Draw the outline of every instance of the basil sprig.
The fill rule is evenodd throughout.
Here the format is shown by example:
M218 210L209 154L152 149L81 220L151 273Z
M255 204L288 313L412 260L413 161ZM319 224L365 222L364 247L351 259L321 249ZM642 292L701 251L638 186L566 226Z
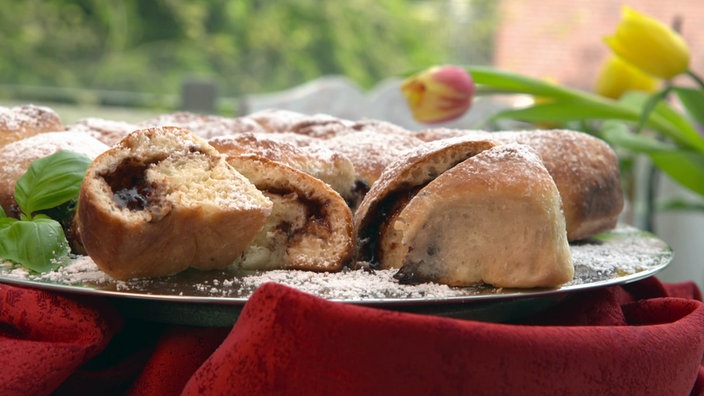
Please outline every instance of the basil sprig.
M62 150L49 156L32 161L26 173L16 181L14 197L21 211L20 219L8 217L0 207L0 257L19 264L33 271L42 272L53 270L66 261L70 252L70 247L60 222L40 212L77 200L82 182L91 160L83 154Z

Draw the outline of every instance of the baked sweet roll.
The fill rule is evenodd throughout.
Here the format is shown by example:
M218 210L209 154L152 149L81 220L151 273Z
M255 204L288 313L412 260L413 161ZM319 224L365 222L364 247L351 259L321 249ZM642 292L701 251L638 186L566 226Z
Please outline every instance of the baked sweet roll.
M386 167L409 150L421 145L422 141L409 134L401 133L380 133L371 129L366 129L353 132L346 133L324 140L324 144L333 151L340 153L352 161L356 173L357 195L363 197L380 176Z
M289 132L312 137L326 139L341 133L345 133L352 124L351 121L342 119L326 114L314 114L310 115L288 110L278 109L264 109L243 117L244 118L254 121L259 125L267 132L277 133L282 132Z
M366 196L355 215L355 225L360 243L359 258L381 269L399 268L396 277L402 283L435 282L455 286L464 286L481 283L510 288L556 287L572 279L574 272L559 192L537 153L528 146L516 144L499 145L494 142L459 138L428 143L409 153L388 167Z
M78 120L74 123L67 126L67 131L86 133L107 145L111 146L115 144L130 133L141 128L135 124L121 121L110 120L94 117L89 117Z
M8 144L0 148L0 204L7 214L12 217L19 217L20 211L14 199L14 194L16 181L26 172L33 161L50 155L62 149L79 153L93 159L108 149L108 146L88 134L63 131L65 132L54 132L40 133Z
M249 119L242 117L233 118L215 115L206 115L183 111L178 112L163 114L144 121L138 124L141 128L145 128L167 126L174 126L186 129L199 136L206 139L217 136L245 132L259 132L263 131L260 125Z
M515 142L528 145L537 151L557 186L562 198L567 227L568 240L573 241L585 239L614 228L624 207L624 197L621 181L618 157L612 148L604 141L585 133L567 130L541 130L517 132L499 132L491 137L505 143Z
M446 129L433 129L419 132L415 135L427 141L436 140L453 136L461 136L478 139L492 139L499 143L519 143L528 145L537 151L548 171L554 179L562 198L567 227L568 239L572 241L585 239L615 227L624 206L624 199L617 156L612 148L602 140L582 132L567 130L510 131L492 132Z
M65 127L62 122L59 116L53 109L43 106L28 104L19 106L9 107L0 106L0 146L43 132L64 131Z
M355 170L353 164L347 157L328 148L322 144L319 139L293 133L243 133L216 137L209 140L210 144L218 150L231 156L249 154L285 164L308 174L328 184L348 202L354 202L358 200L355 187Z
M344 199L327 184L305 173L284 164L254 155L243 155L236 154L228 156L228 162L236 169L254 183L259 190L274 203L272 212L264 228L235 263L235 267L251 270L286 269L317 271L338 271L350 263L354 256L355 238L351 212Z
M191 267L204 270L224 268L240 257L250 243L264 226L272 208L272 203L248 180L228 164L224 156L202 139L185 129L174 127L160 127L134 131L93 161L87 172L80 192L77 216L78 228L85 250L101 270L117 279L171 275Z

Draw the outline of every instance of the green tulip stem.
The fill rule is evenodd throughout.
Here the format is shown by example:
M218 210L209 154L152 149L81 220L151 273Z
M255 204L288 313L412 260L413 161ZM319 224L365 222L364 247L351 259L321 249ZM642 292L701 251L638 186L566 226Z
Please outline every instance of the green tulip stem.
M691 70L689 70L685 73L688 75L702 88L704 88L704 80Z

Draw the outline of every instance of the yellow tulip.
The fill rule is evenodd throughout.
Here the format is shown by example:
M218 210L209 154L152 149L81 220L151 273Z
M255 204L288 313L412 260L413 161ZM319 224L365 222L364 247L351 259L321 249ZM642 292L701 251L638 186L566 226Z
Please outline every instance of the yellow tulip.
M669 79L688 70L690 59L690 52L686 43L680 35L657 20L637 12L628 6L624 6L622 18L614 35L605 37L605 41L615 54L644 72L663 79Z
M632 91L655 92L658 88L661 81L643 72L627 63L617 56L612 56L605 61L597 78L595 90L600 95L611 98L616 99L620 98L626 91Z
M475 84L470 74L465 69L455 66L447 65L445 66L436 66L410 77L402 83L401 90L405 97L415 120L425 123L438 123L448 121L460 117L470 108L475 90Z

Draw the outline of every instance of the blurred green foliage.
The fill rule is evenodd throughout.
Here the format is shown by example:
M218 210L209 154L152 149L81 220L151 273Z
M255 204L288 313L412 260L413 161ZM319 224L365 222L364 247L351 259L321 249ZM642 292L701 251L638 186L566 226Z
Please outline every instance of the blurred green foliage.
M465 0L430 1L408 0L351 0L339 1L297 0L214 0L198 2L183 0L74 0L0 0L0 84L173 94L177 94L184 79L194 78L215 81L219 95L233 97L246 93L268 92L287 88L326 74L343 74L367 89L386 77L444 62L454 62L452 52L461 52L461 60L481 64L489 61L494 7L491 1ZM481 4L472 15L474 23L481 23L473 33L457 31L449 19L456 18L452 5L468 5Z

